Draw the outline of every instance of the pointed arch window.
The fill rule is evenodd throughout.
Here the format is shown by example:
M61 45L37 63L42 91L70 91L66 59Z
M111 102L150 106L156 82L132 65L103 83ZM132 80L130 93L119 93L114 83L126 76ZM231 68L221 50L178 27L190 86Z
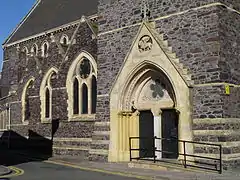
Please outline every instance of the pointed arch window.
M31 49L31 55L33 56L37 56L38 52L38 48L37 44L34 44Z
M30 106L29 93L29 89L26 94L25 101L25 120L28 120L30 117Z
M48 122L52 120L52 111L53 113L52 103L53 89L52 87L53 79L56 77L57 71L55 68L51 68L46 74L43 79L40 88L40 92L41 110L41 121L44 122Z
M91 81L92 85L92 87L91 94L92 92L91 97L92 95L91 99L92 103L92 107L91 111L94 115L96 113L96 109L97 95L97 83L96 78L93 74L92 79L92 83Z
M32 79L28 80L26 84L23 89L22 94L21 103L22 101L22 122L24 123L28 123L28 121L30 118L31 113L30 110L30 91L33 87L34 78L30 78Z
M73 100L74 101L73 106L73 112L74 110L73 114L79 114L79 85L78 80L79 79L75 78L73 86L74 86L73 89L74 93L73 91L74 96L73 94L74 97Z
M41 47L42 51L42 57L47 57L48 55L49 45L47 41L45 41L42 45Z
M97 68L96 63L90 55L88 54L82 53L86 55L84 56L80 56L74 61L69 70L69 72L67 78L67 86L66 84L68 95L68 112L69 120L75 120L88 117L95 117L96 110L97 90L96 83L97 85Z
M82 114L88 114L88 88L86 84L84 83L83 82L82 89Z
M45 93L45 118L48 118L46 119L50 118L50 100L51 102L50 97L50 91L48 87L47 86Z
M27 47L24 47L22 51L23 55L23 57L22 55L24 62L25 60L26 66L28 63L28 51Z
M69 39L67 35L66 34L62 35L62 36L60 40L60 42L62 45L66 45L65 46L69 44Z

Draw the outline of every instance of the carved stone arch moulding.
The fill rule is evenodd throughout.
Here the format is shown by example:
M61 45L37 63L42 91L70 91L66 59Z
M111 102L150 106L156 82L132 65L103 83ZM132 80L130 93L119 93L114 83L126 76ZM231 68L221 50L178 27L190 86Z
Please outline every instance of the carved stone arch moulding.
M150 65L146 65L142 67L136 72L132 76L128 82L124 91L121 97L122 98L121 102L120 102L122 106L122 110L131 110L132 105L139 109L150 109L156 106L163 107L174 107L176 103L176 100L174 91L172 86L165 74L155 67Z

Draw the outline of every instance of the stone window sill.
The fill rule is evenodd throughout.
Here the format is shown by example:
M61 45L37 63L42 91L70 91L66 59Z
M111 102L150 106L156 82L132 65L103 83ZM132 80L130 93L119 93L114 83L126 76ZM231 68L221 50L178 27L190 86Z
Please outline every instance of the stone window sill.
M52 123L51 119L44 119L40 122L43 124L51 124Z
M95 114L82 114L80 115L74 115L71 117L70 117L68 121L72 122L81 121L95 121Z

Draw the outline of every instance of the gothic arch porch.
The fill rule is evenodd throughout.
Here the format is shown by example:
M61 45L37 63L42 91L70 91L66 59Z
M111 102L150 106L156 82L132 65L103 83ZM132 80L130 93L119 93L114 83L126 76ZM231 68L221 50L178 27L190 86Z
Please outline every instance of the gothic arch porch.
M154 136L161 137L162 135L162 126L161 122L162 118L162 113L167 109L173 109L179 111L178 120L178 139L192 140L192 121L190 115L190 92L187 84L179 72L164 52L146 26L147 25L142 25L134 42L126 58L121 70L118 75L110 94L110 135L109 160L113 162L120 161L129 161L129 137L139 136L141 132L141 122L139 121L141 118L141 111L149 111L152 113L153 121L153 130ZM148 48L141 48L142 43L138 43L144 38L148 43ZM142 143L135 141L132 146L138 147ZM187 148L188 153L192 152L192 148L190 144ZM178 144L179 151L182 152L182 147ZM157 154L157 157L161 158L163 154ZM162 143L154 145L161 147Z

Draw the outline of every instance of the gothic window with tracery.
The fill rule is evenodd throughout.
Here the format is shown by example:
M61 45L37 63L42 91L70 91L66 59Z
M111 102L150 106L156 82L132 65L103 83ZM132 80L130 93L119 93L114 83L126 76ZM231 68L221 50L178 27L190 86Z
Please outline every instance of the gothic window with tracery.
M70 81L71 85L67 85L68 95L69 96L68 103L69 108L67 108L71 111L69 113L70 119L72 118L79 117L82 115L88 115L95 114L96 112L97 90L96 65L95 61L91 60L90 59L84 56L75 61L70 68L69 71L67 83Z

